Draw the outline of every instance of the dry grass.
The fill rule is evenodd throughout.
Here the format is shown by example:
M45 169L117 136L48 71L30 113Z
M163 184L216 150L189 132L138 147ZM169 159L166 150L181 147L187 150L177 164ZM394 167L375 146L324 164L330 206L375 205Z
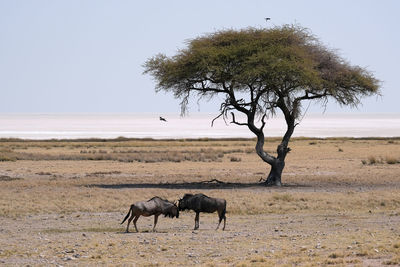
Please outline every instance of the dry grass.
M253 152L255 140L176 140L172 141L138 140L98 141L100 140L64 141L0 141L0 152L27 156L26 159L0 162L0 265L133 265L217 265L251 266L296 265L316 266L325 265L399 265L400 237L398 231L400 224L400 164L390 164L391 159L400 159L400 142L383 139L319 139L312 140L299 138L291 143L292 152L288 155L282 188L268 188L257 186L257 182L267 174L268 169ZM132 202L150 198L155 194L174 201L187 192L200 192L228 200L227 231L214 231L217 221L217 214L200 214L200 231L192 232L194 213L182 213L179 219L160 218L156 233L149 232L152 226L152 218L140 218L138 222L140 233L123 234L124 226L119 225ZM127 162L117 159L123 156L156 158L160 153L164 155L151 163L137 160ZM369 155L377 155L374 160L388 164L360 164ZM79 160L80 156L113 156L105 160ZM201 152L208 159L214 154L222 154L217 160L194 160ZM231 184L210 183L202 185L197 182L217 179ZM266 142L266 148L273 151L277 144L277 140Z
M395 164L400 163L400 159L399 161L397 158L390 156L386 156L385 160L387 164Z
M390 156L386 156L385 158L381 157L377 158L376 156L370 156L369 155L368 160L363 159L361 161L363 165L370 164L368 165L381 164L385 164L383 163L390 164L395 164L400 163L400 159L399 161L396 157Z
M231 148L229 149L215 149L211 147L199 149L196 145L189 147L191 149L182 149L182 145L182 141L166 148L164 143L159 146L140 147L136 141L134 144L126 143L127 147L123 148L119 147L120 143L115 148L108 144L100 149L96 149L100 144L93 145L86 143L80 145L74 144L70 146L64 145L60 145L52 147L47 143L44 145L37 145L28 150L27 146L21 147L20 145L12 143L10 148L2 150L0 156L0 161L32 160L35 161L58 160L73 160L77 161L86 160L101 160L127 162L143 162L147 163L164 162L180 162L185 161L200 162L221 161L225 154L240 153L250 153L254 152L254 148L240 149ZM78 150L74 148L88 147L84 149ZM129 148L132 145L135 149ZM193 144L192 140L190 143Z

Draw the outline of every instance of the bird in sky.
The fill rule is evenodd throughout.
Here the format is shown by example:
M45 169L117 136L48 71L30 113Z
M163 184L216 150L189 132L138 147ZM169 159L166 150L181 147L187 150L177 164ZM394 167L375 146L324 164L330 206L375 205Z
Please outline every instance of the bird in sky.
M271 19L270 17L266 17L265 19L268 23L268 20L272 20Z
M161 122L162 121L166 122L168 121L164 118L160 116L159 118Z

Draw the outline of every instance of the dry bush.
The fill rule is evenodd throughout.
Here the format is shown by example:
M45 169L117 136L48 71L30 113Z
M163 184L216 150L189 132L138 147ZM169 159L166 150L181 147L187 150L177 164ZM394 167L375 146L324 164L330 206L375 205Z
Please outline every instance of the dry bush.
M18 178L2 175L0 175L0 181L9 181L20 180L23 178Z
M343 259L327 259L329 260L325 260L324 263L324 264L329 265L343 265L344 261Z
M40 172L35 173L38 175L51 175L53 174L49 172L45 172L42 171Z
M394 257L390 260L387 260L382 263L385 265L398 265L396 266L400 265L400 257Z
M367 160L364 159L362 160L361 161L363 165L369 164L370 165L378 164L382 164L386 162L388 164L395 164L400 163L400 160L392 156L386 156L384 161L382 158L377 158L374 156L369 156Z
M15 161L17 160L16 157L14 157L10 155L8 155L0 154L0 162L11 161Z
M335 253L331 253L328 257L333 259L338 258L342 258L344 257L343 253L337 252L333 252Z
M385 160L387 164L395 164L400 163L400 161L394 157L390 156L387 156Z
M231 158L230 156L230 161L233 162L240 162L243 160L239 157L236 157L232 156Z
M0 146L0 162L11 161L15 161L17 160L12 149L6 148L1 148Z
M376 156L369 156L368 159L369 164L372 165L378 163L378 160L374 157Z

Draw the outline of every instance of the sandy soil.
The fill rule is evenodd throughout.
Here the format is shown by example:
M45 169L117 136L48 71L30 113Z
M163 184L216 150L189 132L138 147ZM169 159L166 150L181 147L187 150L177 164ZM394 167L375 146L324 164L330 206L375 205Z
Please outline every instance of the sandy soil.
M375 266L400 264L400 163L386 163L387 158L400 159L400 140L315 140L299 139L292 142L293 152L289 154L281 188L267 188L256 185L269 169L250 151L254 145L254 140L178 142L139 141L120 143L103 143L84 142L68 143L56 142L50 143L0 142L0 153L32 153L32 160L0 161L0 264L6 266L24 265L91 266L99 265L154 266L160 265L255 266L288 265L314 266L329 265ZM218 221L217 214L200 214L200 230L194 232L194 212L182 212L179 219L160 218L155 233L151 232L153 218L140 218L138 222L139 233L124 233L126 225L119 225L132 202L148 199L155 195L175 200L188 192L202 192L208 195L225 198L228 204L226 231L215 230ZM179 162L161 161L151 162L122 162L115 160L45 160L39 155L80 155L82 150L112 151L120 148L154 152L154 157L164 151L173 154L175 160L182 151L197 153L201 149L214 149L225 153L220 159L207 161L183 160ZM198 183L216 178L227 183ZM378 163L368 164L372 155ZM267 144L273 150L275 143ZM241 161L232 161L232 156Z

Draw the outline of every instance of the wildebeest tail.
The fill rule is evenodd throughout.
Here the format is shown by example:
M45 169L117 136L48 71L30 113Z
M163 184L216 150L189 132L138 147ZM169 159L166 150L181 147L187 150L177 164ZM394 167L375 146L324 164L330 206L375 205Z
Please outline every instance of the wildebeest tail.
M132 205L133 206L132 204L128 212L128 213L124 219L121 223L122 224L126 221L131 213L132 209Z

